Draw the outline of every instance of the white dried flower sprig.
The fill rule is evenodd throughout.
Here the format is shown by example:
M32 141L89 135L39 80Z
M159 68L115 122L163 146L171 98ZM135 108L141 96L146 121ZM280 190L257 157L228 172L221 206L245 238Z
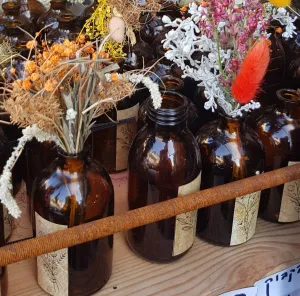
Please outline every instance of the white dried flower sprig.
M121 80L127 80L133 83L134 84L143 83L146 88L148 88L149 92L150 92L150 96L152 100L154 108L157 109L161 107L162 102L162 98L160 93L158 84L154 83L149 77L145 76L142 74L121 74L117 73L118 79ZM111 74L107 73L105 76L108 82L112 82L111 78Z
M34 138L36 138L38 142L51 141L55 142L59 146L61 146L61 143L59 139L52 135L43 131L35 125L27 127L22 131L23 135L22 137L18 139L18 144L15 148L7 162L0 177L0 200L3 205L8 209L9 214L15 218L19 218L21 214L21 211L19 207L13 197L12 194L13 187L11 182L12 180L12 170L16 162L24 149L26 143L30 141Z
M282 7L278 8L274 7L272 4L268 3L265 7L267 13L268 13L272 20L278 21L284 28L282 29L286 30L282 33L282 38L288 39L293 38L296 34L297 36L296 28L295 24L294 24L297 19L297 15L293 18L290 13L286 9Z
M204 16L201 13L201 9L206 9L192 3L188 12L192 15L184 20L178 19L173 21L166 15L162 19L166 27L174 28L166 34L166 38L163 42L163 47L169 50L165 53L165 57L178 65L183 71L183 78L189 77L199 82L199 86L205 87L204 93L206 97L207 101L204 105L205 109L215 111L218 105L224 110L226 114L233 117L242 116L242 112L246 112L260 108L260 103L252 101L250 103L243 105L238 104L234 109L228 101L224 92L220 85L219 78L219 68L218 58L220 54L221 63L225 63L231 58L232 52L230 49L226 50L221 49L218 53L218 48L215 42L204 35L198 36L199 28L197 25L199 18ZM202 55L201 60L195 60L192 56L197 52L210 54L206 55Z

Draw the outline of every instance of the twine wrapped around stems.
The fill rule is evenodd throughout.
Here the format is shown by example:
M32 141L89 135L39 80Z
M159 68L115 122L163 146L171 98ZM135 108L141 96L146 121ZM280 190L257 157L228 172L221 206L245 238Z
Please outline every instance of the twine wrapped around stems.
M289 182L300 179L300 164L297 164L245 179L209 189L197 192L183 197L179 197L166 201L137 209L133 210L127 212L63 230L43 236L15 243L0 248L0 266L3 266L47 253L93 240L143 225L151 223L187 212L233 199L247 194L283 184Z

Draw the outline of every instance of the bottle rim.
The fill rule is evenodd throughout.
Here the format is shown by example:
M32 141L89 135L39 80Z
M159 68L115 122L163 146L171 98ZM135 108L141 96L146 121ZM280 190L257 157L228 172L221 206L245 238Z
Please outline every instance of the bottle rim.
M152 103L152 99L148 105L148 110L147 115L150 120L157 124L161 125L170 126L174 126L183 122L187 120L187 110L188 102L186 97L179 93L174 91L165 91L161 93L162 99L163 97L162 107L155 110ZM172 106L168 107L167 101L172 102L178 105L177 107Z
M279 89L276 93L277 96L279 100L283 101L287 103L296 104L300 104L300 95L296 90L292 89Z
M175 91L177 92L183 89L184 87L184 82L182 79L169 75L168 75L161 77L161 79L159 81L159 87L160 91ZM166 87L167 82L173 82L174 87L168 88Z
M7 2L2 3L2 5L1 5L3 10L6 11L12 11L18 9L16 10L20 10L21 6L21 4L17 2L13 1L11 1Z

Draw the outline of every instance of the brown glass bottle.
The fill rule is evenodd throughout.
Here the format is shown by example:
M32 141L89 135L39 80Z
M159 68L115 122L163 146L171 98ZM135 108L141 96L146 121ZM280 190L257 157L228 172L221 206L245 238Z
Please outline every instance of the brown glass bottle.
M21 6L21 14L29 18L33 25L36 26L37 21L40 16L46 11L46 9L43 4L36 0L20 0Z
M112 182L108 174L100 164L87 157L85 152L74 155L68 155L60 152L57 159L45 170L38 177L35 182L33 191L36 229L37 236L68 228L113 215L114 211L114 194ZM81 296L91 295L103 287L111 277L112 267L113 235L38 257L37 261L38 271L38 281L41 287L51 295L57 295L57 289L60 295ZM52 274L48 273L50 267Z
M3 169L10 155L9 143L7 138L2 129L2 127L0 127L0 173L2 174ZM9 234L7 231L10 228L7 228L7 211L1 203L0 204L0 247L4 247L6 239ZM3 295L6 296L7 294L8 285L7 270L6 266L2 267L0 267L0 288L1 296Z
M66 5L67 1L65 0L51 0L50 5L50 9L42 14L37 21L37 28L40 30L46 26L52 24L54 24L52 26L45 30L45 32L49 32L51 30L55 30L57 29L59 25L58 20L62 13L63 12L67 11Z
M137 95L132 97L128 97L117 103L116 109L113 109L105 114L96 119L95 124L93 127L92 140L92 158L102 163L106 170L110 173L116 173L127 169L128 157L129 149L136 134L137 126L137 118L139 106L138 97Z
M259 141L256 133L244 123L242 119L221 116L220 119L209 123L205 125L200 129L196 139L199 144L202 158L203 172L202 170L201 190L225 184L259 174L263 172L264 152L263 148ZM201 238L216 245L229 246L241 244L248 240L254 235L259 205L259 192L239 198L198 210L197 235Z
M21 15L21 10L20 12L21 7L20 2L14 1L7 1L2 4L2 8L4 13L3 20L5 21L6 19L15 20L19 20L22 22L23 26L22 28L28 32L34 35L35 29L29 18L23 15Z
M282 89L276 92L280 102L272 111L262 116L258 121L256 127L256 131L265 149L265 171L270 171L296 163L300 161L300 96L295 91ZM260 217L268 221L285 223L300 220L299 211L300 200L299 181L295 181L268 189L262 191L262 196L260 206Z
M24 28L24 24L19 20L12 19L6 19L4 23L5 33L8 39L12 46L16 48L24 57L28 56L29 52L29 51L26 46L27 42L31 40L31 37L17 27Z
M30 216L35 213L31 213L32 204L32 190L33 184L37 176L52 163L57 156L57 150L55 144L51 142L47 142L41 143L34 139L26 144L26 165L27 171L26 178L25 183L26 181L26 185L28 200L29 204Z
M136 34L136 44L132 45L132 46L129 44L125 45L123 49L124 53L126 53L126 57L121 67L122 71L129 71L134 70L143 69L146 64L155 58L152 48L144 41L139 37L139 34Z
M97 1L95 4L95 1L91 1L93 2L85 8L81 16L79 17L78 21L78 25L81 29L83 27L85 23L92 15L97 7Z
M181 78L182 74L183 74L181 69L176 64L169 60L164 57L158 62L159 59L164 56L165 51L162 46L163 45L157 46L157 50L159 58L155 59L146 64L146 67L150 67L154 66L151 69L151 73L148 74L151 79L155 82L159 83L161 77L166 76L171 76L179 78Z
M76 40L80 32L80 30L77 26L76 21L77 19L75 15L69 11L63 11L58 18L58 22L59 24L57 29L55 30L50 30L47 34L47 40L50 44L55 43L63 43L63 41L67 39L67 40L71 41Z
M198 132L200 125L201 120L198 115L198 111L195 105L189 98L185 97L188 103L187 114L187 125L190 131L194 134ZM161 92L168 91L173 91L179 94L179 93L184 91L184 84L182 80L178 78L170 76L165 76L161 78L159 86ZM146 123L147 121L147 115L148 105L151 104L151 99L149 96L140 106L138 114L138 119L137 126L139 131Z
M138 133L130 149L129 158L128 204L130 210L171 199L182 194L185 188L185 194L198 191L200 187L201 159L198 146L186 123L188 102L184 97L172 92L164 92L163 97L162 107L156 110L149 104L147 125ZM193 243L196 224L196 211L157 222L127 231L127 239L130 246L137 254L150 261L163 262L169 262L177 259L184 255L191 247Z

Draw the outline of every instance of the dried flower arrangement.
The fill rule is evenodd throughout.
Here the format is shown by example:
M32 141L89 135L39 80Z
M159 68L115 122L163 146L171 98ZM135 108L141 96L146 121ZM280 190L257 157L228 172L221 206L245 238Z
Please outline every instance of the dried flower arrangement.
M260 107L260 103L254 101L259 91L270 60L268 41L269 36L267 32L271 19L275 18L286 27L285 38L295 35L293 20L284 8L274 8L269 4L263 4L256 0L226 0L220 1L212 0L198 3L191 3L188 8L182 8L189 13L187 17L173 21L165 15L163 19L165 26L173 28L166 35L163 45L168 50L165 54L166 58L176 63L183 71L183 77L190 77L198 81L205 89L204 93L207 99L204 108L215 110L219 105L226 114L233 117L242 116L243 113ZM201 60L194 59L197 52L202 55Z
M124 37L127 36L133 46L136 43L134 31L139 29L140 25L139 20L141 13L146 12L156 12L160 10L161 6L157 0L148 0L143 6L139 1L135 2L128 0L123 1L121 0L98 0L98 6L90 18L86 22L83 28L83 30L90 39L93 39L104 36L110 33L112 37L105 45L105 51L109 53L111 57L115 59L124 57L124 54L122 50ZM73 1L77 2L80 0L75 0Z
M16 219L21 213L11 194L11 171L27 142L35 138L40 142L47 141L53 141L67 153L79 153L83 148L85 142L91 133L91 129L94 123L94 119L115 106L118 101L130 95L134 92L137 83L144 83L148 87L153 100L154 108L159 108L162 99L157 85L152 82L143 72L132 72L121 75L115 72L119 69L118 65L112 62L103 50L105 43L110 36L106 36L100 44L96 41L92 43L87 41L82 34L77 41L71 41L66 40L61 44L53 44L49 48L45 42L40 49L35 39L27 43L27 47L30 51L28 58L17 57L24 60L24 71L17 76L15 68L6 68L6 75L15 79L6 80L6 84L2 89L5 99L1 104L2 109L10 114L11 122L23 128L23 135L7 163L0 178L0 200L7 207L9 212Z

